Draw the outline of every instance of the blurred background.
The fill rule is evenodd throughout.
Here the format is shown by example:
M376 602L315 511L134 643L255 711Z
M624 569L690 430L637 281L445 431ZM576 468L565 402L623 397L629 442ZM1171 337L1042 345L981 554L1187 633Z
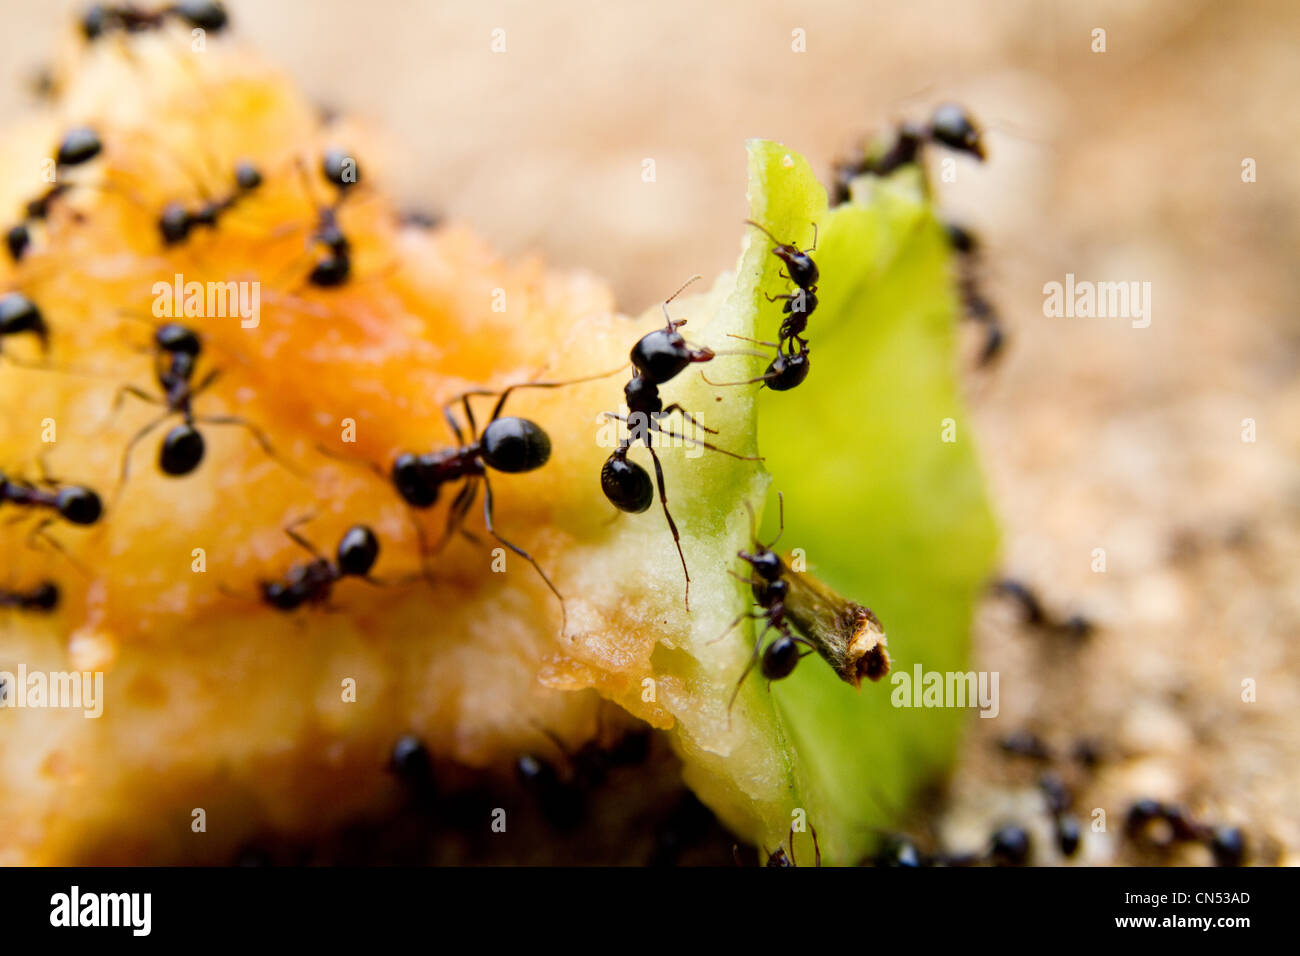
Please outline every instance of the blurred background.
M1023 624L1015 603L991 599L977 620L977 664L1003 674L1000 718L974 721L965 757L941 809L918 823L958 846L1034 797L1033 775L1046 764L1071 777L1078 810L1121 809L1138 796L1184 802L1201 819L1245 825L1263 862L1300 852L1300 320L1300 190L1299 7L1291 3L873 0L845 2L462 3L229 0L235 32L289 72L326 109L361 114L392 138L389 190L417 208L471 223L501 250L607 276L624 311L638 312L697 271L707 275L734 265L745 208L745 137L782 139L825 170L872 131L953 98L987 125L988 162L957 161L956 182L936 183L938 207L976 230L986 247L978 278L1009 329L1005 353L992 369L976 369L973 329L961 359L989 481L1004 527L1004 571L1034 587L1051 615L1086 614L1096 631L1082 640ZM83 3L4 3L0 117L9 122L29 106L44 59ZM1078 279L1151 282L1151 327L1135 330L1126 319L1044 318L1043 283ZM997 742L1014 731L1036 733L1056 758L1008 758ZM1098 763L1065 760L1081 739L1094 742ZM1257 182L1242 182L1244 159L1254 159ZM1105 30L1106 52L1092 52L1096 28ZM1255 701L1241 700L1244 680L1256 681ZM495 29L504 30L505 53L492 52ZM1255 422L1256 441L1243 442L1244 419ZM806 52L793 51L794 31L804 30ZM643 181L644 160L654 160L654 182Z

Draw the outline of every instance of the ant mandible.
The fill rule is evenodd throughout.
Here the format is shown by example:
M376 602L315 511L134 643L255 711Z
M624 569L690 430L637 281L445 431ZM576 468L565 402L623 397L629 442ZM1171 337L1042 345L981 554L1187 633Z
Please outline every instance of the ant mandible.
M345 532L337 547L334 561L325 557L294 529L309 519L305 518L285 528L285 533L297 544L313 556L314 561L295 565L281 581L263 581L258 584L262 600L276 610L290 612L304 605L327 605L335 584L346 577L358 577L372 584L377 584L369 575L378 557L380 549L378 538L366 525L354 525Z
M603 494L617 509L629 513L644 513L654 501L654 489L645 469L627 458L631 445L640 439L650 453L654 465L660 501L677 549L685 577L685 606L689 610L690 575L681 545L679 531L669 510L662 467L651 440L652 431L742 460L758 461L760 457L739 455L706 442L664 429L658 420L678 411L685 422L710 434L717 432L701 424L678 403L664 404L657 388L675 377L690 364L711 361L716 353L710 348L691 348L678 330L687 320L671 320L666 305L700 276L694 276L662 303L666 326L644 335L632 348L630 355L635 371L624 390L629 413L625 416L607 412L606 417L628 423L631 434L623 438L602 467L600 478Z
M220 369L212 369L195 385L192 380L202 345L198 334L186 326L173 322L160 325L154 333L155 373L162 397L153 395L133 385L122 386L117 393L111 413L116 414L127 394L165 408L163 414L136 433L128 443L123 456L118 490L127 480L131 452L136 444L173 415L180 415L184 420L165 435L159 450L158 465L163 474L173 477L188 475L198 467L205 455L205 442L196 425L236 425L246 429L272 459L276 456L268 438L253 424L235 416L196 416L193 410L193 400L214 383L220 374Z

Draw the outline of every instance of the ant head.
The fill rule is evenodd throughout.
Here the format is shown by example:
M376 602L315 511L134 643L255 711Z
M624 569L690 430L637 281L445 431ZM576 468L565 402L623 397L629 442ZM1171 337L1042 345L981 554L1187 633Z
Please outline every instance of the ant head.
M33 332L44 338L48 330L38 307L26 296L17 292L11 292L0 298L0 337L23 332Z
M157 328L154 337L155 346L164 353L179 353L195 357L201 352L201 341L197 333L188 327L178 323L165 323Z
M775 582L782 577L784 570L783 563L777 554L769 549L760 547L752 554L740 551L739 556L748 562L759 576L768 582Z
M341 539L337 549L337 565L341 575L366 576L377 560L380 548L379 541L371 529L363 525L355 525L348 530Z
M601 488L607 499L620 510L629 513L641 513L649 509L655 497L650 477L645 469L616 451L607 460L601 469Z
M175 245L185 241L189 237L194 221L184 204L178 201L173 201L165 205L158 219L158 225L164 245Z
M979 130L964 108L957 104L949 103L937 107L931 119L931 134L934 140L955 150L967 153L982 161L986 155Z
M763 377L765 385L773 391L785 391L795 388L807 378L810 370L810 362L805 348L798 353L790 355L778 352L777 356L769 366Z
M81 525L91 525L98 521L103 511L102 502L98 494L91 489L80 486L67 486L58 490L55 503L56 509L62 518L71 523Z
M786 265L791 279L798 287L807 291L814 290L819 278L819 270L809 253L802 251L792 243L782 243L767 228L752 220L745 220L747 224L754 226L770 238L775 246L771 252ZM817 243L814 238L814 248Z
M541 467L548 461L551 453L551 443L548 435L539 425L527 419L512 417L495 419L484 428L480 441L480 452L484 463L495 470L508 473L517 473L531 471Z
M304 599L300 592L279 582L262 582L260 586L261 593L265 602L277 610L290 611L300 606Z
M191 26L215 33L223 30L228 24L228 15L223 5L215 0L180 0L171 6L171 11Z
M419 456L409 453L402 453L395 459L390 470L391 481L402 498L412 507L425 508L432 506L437 500L440 484L432 478Z
M239 161L235 167L235 180L238 189L243 192L248 192L256 189L262 184L262 176L260 171L251 161Z
M97 133L88 127L75 127L67 132L58 147L56 155L57 166L75 166L89 161L97 156L102 150L102 143Z
M322 172L326 180L341 190L357 185L360 181L361 175L360 169L355 159L340 149L329 149L323 155L321 165Z
M633 365L650 383L661 384L672 379L691 363L692 352L682 335L673 326L650 332L639 340L632 349L630 355Z
M30 595L28 602L33 609L44 611L52 611L57 607L60 597L59 589L55 583L47 581L40 584Z
M763 867L782 868L791 868L795 865L783 847L779 847L769 855Z
M164 438L159 450L159 468L166 475L174 477L188 475L196 469L204 457L205 447L204 438L192 424L181 424L171 429Z

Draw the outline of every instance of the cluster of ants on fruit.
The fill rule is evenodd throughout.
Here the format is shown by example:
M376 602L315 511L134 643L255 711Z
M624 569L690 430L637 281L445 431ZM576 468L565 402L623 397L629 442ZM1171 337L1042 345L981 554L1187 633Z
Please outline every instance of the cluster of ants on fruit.
M564 382L529 381L496 390L471 389L446 401L442 410L457 444L427 452L401 452L382 476L409 507L424 510L436 505L445 485L461 484L447 511L445 539L463 528L482 483L484 521L489 534L531 564L564 609L564 598L533 557L495 529L491 475L534 471L547 463L552 445L543 427L526 418L502 415L509 396L524 388L556 388L606 377L608 373ZM600 469L601 492L620 513L643 514L658 497L682 566L689 610L690 575L675 522L669 509L664 473L652 439L653 432L744 460L757 460L665 428L664 419L675 413L694 428L715 435L678 402L665 402L659 391L689 367L725 354L689 344L667 307L690 282L663 301L665 325L637 339L630 352L633 373L624 390L627 415L607 413L630 428ZM221 374L215 367L200 375L204 338L183 322L157 324L152 335L156 392L125 384L114 397L114 414L128 395L159 407L161 414L132 437L123 453L118 490L125 484L134 447L166 422L177 420L158 444L157 468L174 479L195 473L207 450L200 426L234 425L244 428L270 457L276 458L270 440L256 425L235 416L198 414L194 404ZM787 392L805 381L810 372L809 320L818 306L817 223L808 248L782 241L760 222L745 220L768 239L792 289L765 297L783 303L776 341L746 340L775 351L763 374L740 382L706 382L717 387L754 385ZM347 577L379 584L370 574L379 557L380 540L368 526L357 524L345 531L332 556L325 556L291 524L285 533L312 557L289 568L282 578L259 582L258 599L280 612L329 605L335 585ZM750 577L736 576L750 586L758 611L740 616L766 621L736 691L756 665L768 681L786 678L812 646L790 626L788 569L777 553L754 536L753 550L738 553L751 569ZM902 123L887 147L835 166L832 203L848 202L852 180L864 175L887 176L902 167L919 163L927 143L985 159L979 129L960 106L939 106L928 123ZM317 204L308 243L313 259L303 281L322 290L344 285L352 276L351 245L338 217L344 201L361 177L356 162L342 150L329 149L319 158L319 171L334 201ZM106 514L102 497L90 487L60 482L47 475L42 461L42 478L33 481L0 472L0 501L38 517L29 534L68 554L48 531L56 521L82 527L96 525ZM56 181L26 205L22 219L5 233L10 258L20 266L39 243L36 233L72 190L98 188L66 180L60 175L94 162L105 147L95 129L80 127L68 131L55 152ZM229 191L214 197L201 188L199 201L171 201L156 214L157 237L164 248L183 245L201 229L216 230L224 214L255 195L264 181L260 168L247 161L234 164ZM87 41L160 28L172 21L218 33L227 23L221 3L188 0L152 12L129 5L94 5L83 18L82 31ZM601 781L610 762L598 747L567 755L574 767L599 765L596 770L562 776L536 754L519 758L517 775L555 815L569 819L578 776ZM968 229L949 224L949 242L963 264L960 284L969 315L988 329L980 362L989 363L1005 342L994 308L978 292L972 266L979 245ZM5 342L21 335L33 337L44 356L52 331L37 303L19 290L0 294L0 357L20 367L52 368L4 353ZM1211 841L1217 859L1232 858L1233 836L1193 825L1168 807L1134 807L1132 828L1166 819L1177 835ZM417 790L430 787L431 759L419 739L407 735L394 747L391 768ZM51 614L60 606L59 586L46 579L27 589L0 589L0 608ZM996 840L988 858L994 862L1023 862L1022 839L1009 831ZM1057 813L1060 847L1068 857L1079 839L1062 807ZM904 840L884 862L917 866L924 859ZM498 399L480 430L469 399L486 395ZM793 832L789 851L779 848L768 855L768 866L794 866ZM639 442L651 457L655 477L628 455ZM1083 624L1072 620L1062 627L1078 633ZM404 222L427 226L433 222L410 216Z

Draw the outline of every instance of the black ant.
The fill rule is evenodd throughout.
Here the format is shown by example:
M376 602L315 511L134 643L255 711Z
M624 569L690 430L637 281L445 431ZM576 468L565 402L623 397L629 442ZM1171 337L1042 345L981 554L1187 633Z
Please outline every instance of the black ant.
M753 654L738 682L729 702L730 710L748 674L761 661L760 671L768 681L784 679L792 673L801 658L815 651L814 645L805 639L794 635L786 618L786 599L789 593L789 584L785 579L786 567L778 554L772 550L784 533L783 496L779 495L780 525L777 537L765 546L758 541L753 510L746 501L751 521L751 537L754 542L754 552L739 551L737 555L751 566L754 575L750 578L734 575L751 586L754 599L761 611L747 611L740 614L717 640L721 640L744 619L765 619L766 624L756 640ZM764 648L763 644L768 632L775 628L779 635ZM809 649L800 650L800 644Z
M164 208L158 220L158 226L165 245L175 245L185 241L196 227L215 228L219 217L245 196L258 188L262 182L262 175L258 168L250 162L242 161L236 164L234 172L235 189L224 197L206 200L192 213L181 201L169 202Z
M600 478L602 490L608 500L620 511L637 514L648 510L654 499L654 489L645 469L627 458L634 441L640 440L650 453L654 465L660 501L677 549L686 581L685 604L689 611L690 576L681 546L680 534L668 508L663 470L651 439L652 431L742 460L762 460L758 457L740 455L662 427L659 420L677 411L684 421L710 434L717 432L701 424L677 402L664 406L658 388L674 378L690 364L710 361L717 355L711 348L691 348L678 330L687 320L671 320L666 305L700 276L694 276L662 303L666 326L644 335L633 347L630 355L635 371L624 390L629 415L606 413L606 417L627 423L631 430L602 466Z
M338 544L334 561L322 556L309 541L294 530L307 518L285 528L285 533L297 544L313 556L314 561L294 566L281 581L262 581L259 585L262 600L276 610L293 611L304 605L327 605L335 584L346 577L358 577L373 584L378 583L368 576L378 557L380 549L379 541L371 529L363 525L355 525L346 531Z
M44 613L52 612L57 608L60 598L60 592L57 585L51 581L44 581L25 591L0 589L0 608L10 608L25 611Z
M60 180L59 174L69 168L85 164L99 156L103 149L103 144L97 133L89 127L74 127L66 133L56 149L55 160L55 180L44 193L26 204L24 221L10 228L6 235L6 245L13 261L20 261L31 244L30 222L46 220L56 200L72 188L72 184Z
M739 679L728 704L731 709L747 676L757 664L767 681L788 678L802 658L815 651L823 656L841 679L857 688L864 677L876 682L888 672L890 664L881 623L871 610L846 600L809 576L791 575L779 555L772 549L784 533L783 495L779 495L779 530L776 538L766 546L758 542L754 511L747 501L754 551L736 553L753 568L750 578L729 571L735 578L749 585L760 610L742 612L715 641L721 640L746 618L767 621L757 638L751 658ZM773 628L779 635L764 648L764 638Z
M39 536L71 559L62 545L47 534L45 529L58 517L70 524L81 526L95 525L103 515L103 502L96 492L86 486L61 484L46 476L38 483L12 478L0 472L0 506L7 502L25 508L53 513L42 518L32 529L28 536L29 543Z
M944 226L950 247L957 254L959 270L959 287L963 302L964 313L967 318L984 326L985 339L978 361L979 366L988 366L998 358L1006 341L1006 334L996 309L983 293L978 276L980 265L980 242L970 230L960 224L949 222Z
M202 347L198 334L186 326L174 322L160 325L154 333L155 373L162 397L153 395L135 386L127 385L120 388L113 406L113 414L119 409L127 394L165 408L164 413L139 431L128 443L123 455L120 484L127 480L131 452L136 444L173 415L179 415L184 421L167 432L160 447L158 465L163 474L174 477L188 475L198 467L205 455L205 442L196 425L237 425L246 429L270 457L276 458L269 440L257 427L241 418L230 416L196 416L192 407L193 400L214 383L221 371L214 368L195 385L192 379Z
M1243 865L1246 854L1246 838L1241 828L1229 826L1212 826L1194 821L1182 807L1144 797L1130 806L1125 821L1125 832L1130 838L1160 843L1152 838L1153 825L1162 824L1167 834L1163 839L1163 845L1179 842L1202 843L1209 848L1218 866L1231 867Z
M782 243L767 228L752 220L745 220L747 224L754 226L770 238L774 244L772 254L782 261L789 271L780 273L781 277L793 281L798 291L777 296L765 295L769 302L785 300L783 312L786 316L779 330L778 339L788 346L791 340L796 341L803 347L807 344L801 336L806 329L808 318L818 305L816 293L819 279L819 269L810 254L816 251L818 238L818 225L813 223L813 244L808 250L800 250L794 243Z
M312 285L323 288L337 287L347 281L351 272L351 245L338 223L338 211L350 188L360 184L361 174L359 165L342 150L330 149L323 154L321 161L321 172L326 181L336 189L336 197L333 204L319 206L316 226L308 241L321 249L307 278ZM309 196L313 194L309 182L303 179ZM300 165L300 172L305 173Z
M993 588L995 593L1012 598L1022 609L1024 623L1030 627L1080 640L1087 638L1094 632L1095 626L1091 620L1082 615L1075 614L1061 620L1045 610L1036 594L1028 585L1020 581L1008 578L995 582Z
M599 739L590 741L573 752L551 731L543 731L565 758L569 766L569 773L562 778L551 764L534 754L525 754L516 761L515 770L518 781L537 798L544 816L558 829L570 829L582 819L587 795L604 784L613 769L643 764L651 750L651 735L647 729L635 729L628 732L611 747L605 747Z
M835 166L831 205L838 205L850 199L850 185L853 179L868 173L878 176L887 176L903 166L917 164L922 148L929 142L972 156L980 162L986 158L982 134L978 126L962 106L948 102L936 108L927 124L906 121L899 125L889 145L877 151L871 151L858 160L841 162Z
M49 329L40 310L31 299L19 292L9 292L0 297L0 355L3 355L3 340L8 336L27 333L35 336L43 353L48 352L49 336Z
M111 32L118 31L133 33L161 29L169 17L174 17L193 27L216 33L221 31L228 25L228 16L223 5L215 0L180 0L157 10L147 10L131 4L94 4L83 14L80 25L82 33L87 41L94 41Z
M457 446L424 454L402 453L395 458L386 477L409 506L424 510L435 505L443 484L464 481L448 511L445 534L438 547L445 543L455 530L461 530L482 482L484 490L484 515L487 531L499 542L530 563L560 602L567 626L564 597L531 555L505 538L495 529L493 493L488 471L514 474L534 471L548 463L552 446L547 432L534 421L518 417L501 417L509 395L520 388L556 388L592 380L603 375L561 382L528 382L508 386L499 393L484 389L467 390L443 404L444 416L456 438ZM479 431L469 400L472 396L500 395L487 424ZM468 437L450 409L459 402L465 414Z

